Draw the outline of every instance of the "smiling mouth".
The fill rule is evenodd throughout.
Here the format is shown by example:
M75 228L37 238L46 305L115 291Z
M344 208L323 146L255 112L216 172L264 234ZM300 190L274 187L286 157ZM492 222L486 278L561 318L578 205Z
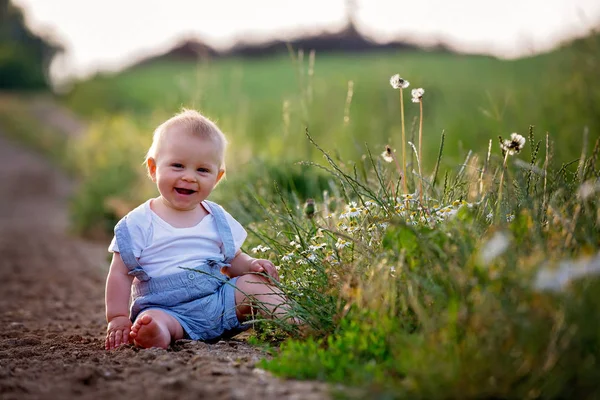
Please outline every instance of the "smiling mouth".
M180 188L175 188L175 191L180 194L185 195L190 195L196 193L196 191L195 190Z

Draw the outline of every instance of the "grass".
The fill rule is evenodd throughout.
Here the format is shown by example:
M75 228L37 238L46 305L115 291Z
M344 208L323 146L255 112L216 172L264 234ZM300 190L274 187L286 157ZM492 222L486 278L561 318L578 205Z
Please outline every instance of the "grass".
M594 293L600 281L593 276L600 273L600 221L597 194L583 194L582 187L600 188L597 154L600 150L600 141L596 141L593 152L583 154L578 171L540 169L532 175L526 165L535 165L535 147L528 163L517 162L519 156L502 157L496 144L486 172L482 175L457 172L445 176L452 185L428 186L428 205L420 204L416 195L389 196L387 181L395 181L396 169L378 160L349 168L340 167L324 150L329 165L320 165L339 179L336 213L329 204L317 203L318 214L307 220L299 207L280 202L264 208L267 223L255 228L269 249L266 253L281 267L282 285L295 308L293 312L306 320L313 333L303 339L286 341L275 358L262 364L276 374L301 379L322 379L363 388L353 394L360 398L568 398L600 395L595 386L600 333L587 319L598 311L600 305ZM468 165L481 172L485 158ZM532 130L528 142L537 143ZM507 186L501 187L503 170ZM568 267L569 275L560 277Z
M3 134L10 139L28 146L49 157L54 162L69 171L73 164L68 160L67 139L66 135L43 123L37 119L30 106L30 98L28 95L2 94L0 97L0 125Z

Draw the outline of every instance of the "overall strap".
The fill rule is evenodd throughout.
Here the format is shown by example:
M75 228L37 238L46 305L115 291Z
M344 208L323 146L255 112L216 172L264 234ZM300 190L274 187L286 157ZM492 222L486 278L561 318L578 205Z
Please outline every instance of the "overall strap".
M114 231L116 240L120 255L129 272L128 274L137 278L141 281L148 281L150 278L137 261L132 249L132 242L129 230L126 222L127 216L126 216L120 220L115 227Z
M205 202L209 205L211 213L215 220L218 232L223 243L225 259L224 258L224 263L229 264L235 256L235 245L231 229L225 215L225 213L221 206L211 201L205 200Z

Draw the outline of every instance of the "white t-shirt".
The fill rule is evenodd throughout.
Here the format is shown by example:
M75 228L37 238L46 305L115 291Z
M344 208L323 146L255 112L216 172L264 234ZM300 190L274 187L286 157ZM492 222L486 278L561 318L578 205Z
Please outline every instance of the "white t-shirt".
M157 215L150 207L150 199L128 214L126 222L131 238L134 256L138 258L139 263L150 277L165 276L183 271L178 267L189 268L197 267L209 258L220 257L224 252L223 243L217 229L215 219L210 212L210 206L203 203L205 208L209 213L195 226L187 228L175 228ZM231 230L237 253L247 236L245 229L228 213L224 211L228 223ZM107 250L111 252L120 252L114 236Z

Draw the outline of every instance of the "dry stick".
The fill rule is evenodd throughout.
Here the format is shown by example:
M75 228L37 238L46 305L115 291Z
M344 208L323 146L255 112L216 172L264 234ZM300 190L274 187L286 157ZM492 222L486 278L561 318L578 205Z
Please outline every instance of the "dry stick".
M405 127L404 115L403 100L403 90L401 87L399 91L400 93L400 100L401 116L402 150L402 169L403 177L402 175L404 194L408 194L407 184L406 165L406 150Z
M546 149L545 160L543 168L544 178L543 192L542 213L542 222L544 222L546 217L547 197L547 171L549 159L549 135L547 132L546 137Z
M505 153L504 160L502 168L502 172L500 178L499 190L498 194L496 214L497 221L500 218L501 204L503 192L503 184L504 176L506 169L507 161L509 154L509 153L508 149Z
M352 80L348 80L347 90L347 94L344 109L344 119L343 117L344 126L348 125L350 121L350 107L352 102L353 94L353 88L354 84Z
M423 108L422 104L424 100L420 99L419 104L420 110L419 133L419 147L418 151L419 153L418 157L419 161L418 165L419 175L419 188L420 200L422 207L425 207L423 200L422 179L423 176L421 170L421 163L423 162L422 155L422 137L423 115Z
M491 139L489 140L488 151L487 156L480 175L479 186L479 194L480 198L483 193L483 178L488 166L491 154L492 141Z

